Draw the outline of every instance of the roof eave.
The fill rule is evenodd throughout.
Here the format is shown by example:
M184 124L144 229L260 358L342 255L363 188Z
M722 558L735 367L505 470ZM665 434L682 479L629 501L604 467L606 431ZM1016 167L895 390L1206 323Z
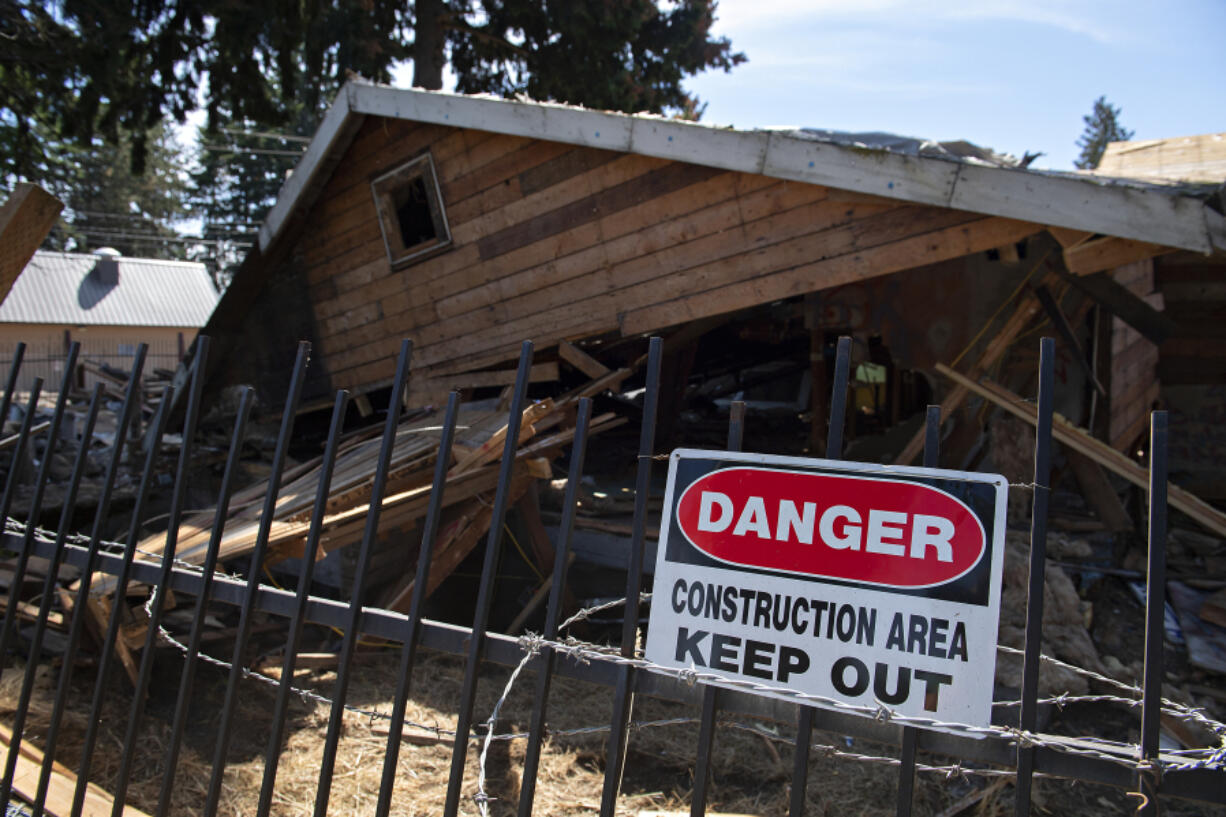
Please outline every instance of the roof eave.
M353 80L342 89L302 160L284 187L260 234L260 248L265 251L301 202L329 168L328 157L342 142L346 146L355 126L346 120L371 115L494 132L637 154L861 192L907 202L951 208L1098 233L1206 253L1226 249L1226 224L1198 198L1165 191L1019 169L992 167L934 157L919 157L817 141L781 131L739 131L651 116L602 112L561 105L392 88Z

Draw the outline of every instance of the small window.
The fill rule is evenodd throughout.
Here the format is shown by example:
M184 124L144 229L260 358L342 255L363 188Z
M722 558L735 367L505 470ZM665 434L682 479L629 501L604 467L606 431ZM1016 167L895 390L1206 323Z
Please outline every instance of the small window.
M449 245L451 238L444 211L431 156L427 154L375 179L372 183L372 190L389 259L394 266L417 260Z

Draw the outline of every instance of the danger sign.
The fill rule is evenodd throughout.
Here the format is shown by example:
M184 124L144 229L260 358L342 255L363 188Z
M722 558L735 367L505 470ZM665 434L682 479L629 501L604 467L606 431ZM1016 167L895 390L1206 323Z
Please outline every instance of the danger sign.
M871 707L881 703L903 714L977 725L989 724L1000 598L1007 482L995 475L722 452L678 450L671 455L646 652L651 662L775 686Z

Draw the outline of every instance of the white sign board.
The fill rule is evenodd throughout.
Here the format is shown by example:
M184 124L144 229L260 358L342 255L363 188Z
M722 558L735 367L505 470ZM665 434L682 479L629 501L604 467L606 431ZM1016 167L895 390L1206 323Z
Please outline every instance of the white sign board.
M646 648L649 661L875 708L879 703L905 715L986 727L990 720L1003 562L1007 482L997 475L724 452L677 450L671 455Z

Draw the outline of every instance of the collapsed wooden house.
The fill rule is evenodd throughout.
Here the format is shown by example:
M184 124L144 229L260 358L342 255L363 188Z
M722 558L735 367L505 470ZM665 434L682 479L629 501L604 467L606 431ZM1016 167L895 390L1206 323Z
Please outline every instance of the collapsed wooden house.
M982 296L1004 286L1019 243L1049 233L1059 244L1056 258L1080 276L1180 249L1206 255L1226 249L1226 220L1203 199L1180 190L994 165L981 159L853 144L821 135L782 131L737 131L643 115L631 116L546 104L396 89L354 80L342 90L262 229L258 241L204 331L229 345L212 360L221 382L254 383L275 396L297 337L313 341L313 392L343 387L361 392L389 382L399 337L415 340L411 404L432 403L449 388L506 383L505 367L526 337L543 349L603 334L639 335L770 303L909 271L924 270L857 297L876 314L820 315L835 327L878 333L898 324L896 346L914 368L927 369L956 350L994 299ZM857 299L845 295L822 303L825 313Z
M593 355L648 333L666 334L666 384L683 391L696 342L731 321L741 321L729 344L769 349L776 333L751 325L757 315L811 337L799 364L808 380L795 406L820 419L827 341L844 332L864 341L860 359L884 365L883 383L863 390L889 427L946 391L953 407L969 392L937 374L939 364L957 362L978 343L985 347L963 372L975 378L1000 364L1000 355L1038 318L1069 326L1081 339L1062 345L1065 413L1123 452L1143 435L1146 412L1158 397L1158 344L1183 331L1161 316L1162 296L1155 293L1154 257L1218 266L1226 252L1226 224L1215 187L1165 185L1082 174L1037 171L972 146L809 131L725 129L653 116L606 113L559 105L398 89L353 80L341 91L204 331L219 342L210 356L210 385L254 384L268 405L280 404L296 339L314 344L307 396L323 397L341 387L360 396L389 386L401 337L415 342L408 404L437 406L449 389L476 390L510 384L521 340L536 342L535 380L554 380L573 369L593 378L608 370ZM979 332L1027 284L1034 293L994 335ZM1076 301L1068 315L1042 292L1061 289ZM677 416L665 391L663 426ZM973 439L944 449L965 453Z

